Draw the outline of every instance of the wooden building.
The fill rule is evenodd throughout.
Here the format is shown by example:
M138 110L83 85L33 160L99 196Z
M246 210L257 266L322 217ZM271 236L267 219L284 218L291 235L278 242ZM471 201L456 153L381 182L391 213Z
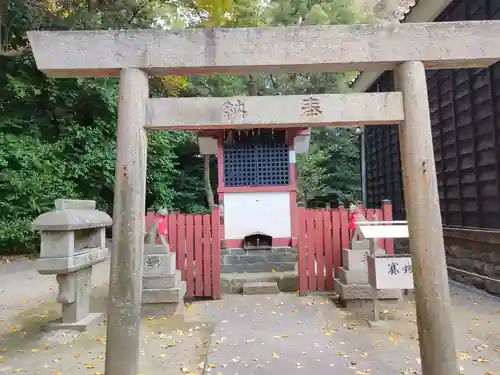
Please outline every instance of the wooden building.
M488 228L500 229L500 62L485 69L434 70L427 72L427 79L441 211L444 226ZM365 127L364 144L366 168L363 184L367 206L378 206L383 199L389 199L393 202L394 218L401 219L405 218L402 178L397 128L392 126ZM500 20L500 0L418 0L402 22L432 22L488 20ZM381 74L373 73L363 73L354 84L356 91L384 92L394 90L392 71Z

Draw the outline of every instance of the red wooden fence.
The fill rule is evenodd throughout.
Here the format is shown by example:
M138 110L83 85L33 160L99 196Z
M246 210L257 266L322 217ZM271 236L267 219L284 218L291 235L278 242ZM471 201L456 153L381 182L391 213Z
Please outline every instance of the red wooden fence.
M220 212L218 207L213 209L212 214L200 215L173 213L164 218L164 226L167 230L167 239L171 250L176 252L177 269L181 272L182 279L186 281L187 287L187 297L205 297L220 298ZM317 291L332 291L335 274L342 263L342 248L348 248L351 235L349 228L349 213L345 208L331 209L306 209L298 206L298 224L299 228L298 249L298 263L300 294ZM367 220L392 221L392 205L384 204L382 209L364 209ZM394 253L394 243L392 239L379 239L379 245L389 253ZM148 213L146 217L146 227L148 231L155 221L163 218L153 213Z
M349 228L349 212L345 208L331 209L307 209L303 207L298 207L298 224L299 228L298 247L298 257L299 287L301 295L316 291L334 291L333 281L334 277L342 263L342 248L348 248L351 235ZM364 209L366 219L371 221L375 218L379 221L392 221L392 205L384 204L382 209ZM394 250L394 243L392 239L379 239L379 246L392 254Z
M211 214L200 215L173 213L166 216L167 240L171 251L175 251L177 268L181 273L182 280L186 280L188 297L205 297L220 298L220 236L219 232L220 220L219 207L213 209ZM146 217L146 227L148 231L155 221L162 218L149 211Z

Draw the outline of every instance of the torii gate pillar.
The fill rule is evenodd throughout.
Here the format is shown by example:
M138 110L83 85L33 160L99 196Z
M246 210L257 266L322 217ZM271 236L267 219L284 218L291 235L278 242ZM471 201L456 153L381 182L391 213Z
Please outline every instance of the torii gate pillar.
M425 69L423 63L419 61L401 63L395 71L397 85L403 94L405 120L399 127L399 134L403 175L405 203L409 230L409 242L413 268L416 297L417 320L422 364L422 373L426 375L445 375L458 374L454 336L451 318L451 307L441 218L430 119Z
M147 144L147 132L144 127L145 119L145 109L144 102L149 96L148 74L139 69L129 68L120 70L117 136L116 149L117 147L115 178L113 224L113 243L111 251L111 264L109 290L105 374L137 375L139 366L140 318L142 280L142 265L144 245Z

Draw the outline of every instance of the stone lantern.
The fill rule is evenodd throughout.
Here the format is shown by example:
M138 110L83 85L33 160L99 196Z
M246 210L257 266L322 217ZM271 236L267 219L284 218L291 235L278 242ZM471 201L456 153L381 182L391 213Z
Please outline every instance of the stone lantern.
M55 210L41 215L35 219L32 225L33 230L40 231L41 241L41 250L37 265L38 273L46 275L55 275L59 286L57 301L62 304L62 317L57 321L49 324L49 329L71 329L83 331L92 323L97 323L103 320L103 313L90 313L90 297L92 289L91 277L93 265L105 261L108 256L105 233L106 227L112 226L112 219L107 213L96 210L96 202L89 200L75 200L57 199L55 203Z

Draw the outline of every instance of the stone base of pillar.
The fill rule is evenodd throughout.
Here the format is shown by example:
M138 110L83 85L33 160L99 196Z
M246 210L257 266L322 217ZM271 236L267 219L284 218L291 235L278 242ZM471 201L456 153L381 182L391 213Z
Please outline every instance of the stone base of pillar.
M339 279L334 279L334 285L335 291L339 296L340 299L345 300L372 300L372 287L368 284L346 284L342 283ZM378 300L389 299L400 299L402 294L400 289L382 289L378 291Z
M90 328L98 325L103 323L105 315L102 313L91 313L86 316L80 320L76 322L63 322L62 319L50 322L45 328L47 330L71 330L83 332Z
M145 263L144 267L143 280L141 317L166 317L183 313L183 302L186 291L186 282L181 280L180 272L176 270L176 254L169 251L168 246L149 244L145 246Z
M184 316L184 305L183 301L180 301L176 303L142 303L141 310L141 317L150 318L157 318L170 317L174 315L179 316Z
M334 288L339 298L340 305L352 311L358 317L373 319L373 300L372 296L373 292L372 288L368 283L367 257L369 253L369 241L365 240L360 241L351 241L350 245L350 249L343 249L343 266L339 270L337 277L334 281ZM401 290L379 290L377 295L379 303L384 303L397 304L401 297ZM375 254L382 255L386 252L382 250L377 250Z

